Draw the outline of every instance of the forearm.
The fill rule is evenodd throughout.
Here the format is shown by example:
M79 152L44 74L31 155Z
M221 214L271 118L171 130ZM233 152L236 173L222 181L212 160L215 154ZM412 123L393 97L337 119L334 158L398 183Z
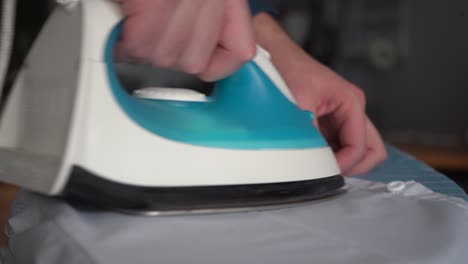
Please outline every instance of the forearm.
M253 21L256 38L257 43L270 52L272 61L275 66L293 91L298 87L297 81L303 78L297 74L302 74L303 70L300 68L307 67L312 75L317 72L323 72L325 66L313 58L301 48L298 44L293 41L274 18L270 15L266 13L262 13L255 16Z

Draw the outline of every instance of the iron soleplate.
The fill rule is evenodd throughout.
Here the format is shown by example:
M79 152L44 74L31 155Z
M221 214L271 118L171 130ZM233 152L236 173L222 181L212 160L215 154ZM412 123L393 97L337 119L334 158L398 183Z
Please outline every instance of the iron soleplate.
M203 214L225 213L269 210L296 206L316 200L331 197L343 193L344 178L340 175L325 178L303 181L279 183L215 186L183 187L145 187L121 184L97 176L82 168L74 166L68 182L61 196L76 206L92 210L108 210L134 214L151 216L162 215Z

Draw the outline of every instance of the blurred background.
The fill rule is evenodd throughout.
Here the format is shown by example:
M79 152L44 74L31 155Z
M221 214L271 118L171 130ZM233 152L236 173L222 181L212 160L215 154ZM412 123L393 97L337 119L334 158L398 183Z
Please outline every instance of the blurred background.
M468 32L466 28L468 24L468 0L439 1L435 0L318 0L290 1L278 0L274 2L280 11L280 21L291 36L316 58L359 86L365 91L368 101L367 112L387 141L409 152L455 180L467 190L468 184Z
M468 72L468 1L464 0L439 1L430 0L271 0L279 11L278 19L291 36L307 51L317 59L335 70L364 90L368 99L368 113L388 143L392 144L412 154L450 177L466 188L468 184ZM53 5L53 1L43 0L18 0L18 8L21 12L17 18L17 25L14 54L7 85L11 84L27 52Z

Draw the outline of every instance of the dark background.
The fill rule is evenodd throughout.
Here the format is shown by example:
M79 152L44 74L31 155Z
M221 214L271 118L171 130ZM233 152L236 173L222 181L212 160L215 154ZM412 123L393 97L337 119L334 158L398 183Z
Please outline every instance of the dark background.
M409 152L463 184L468 184L468 1L464 0L310 0L272 0L279 11L278 19L294 39L313 56L362 88L366 93L368 100L368 113L386 140ZM14 57L10 70L9 79L11 83L27 51L41 27L53 5L51 0L18 0L18 13Z
M348 79L361 87L366 93L369 101L368 112L387 139L399 142L414 143L430 146L440 146L466 149L468 145L468 56L468 1L405 0L379 0L309 1L278 1L281 10L288 10L281 17L286 28L304 48L320 60L338 71Z
M433 0L322 0L286 1L275 1L280 11L280 20L291 36L316 58L337 71L364 90L368 99L367 112L379 129L387 142L391 142L430 164L449 176L468 189L468 1L462 0L441 1Z

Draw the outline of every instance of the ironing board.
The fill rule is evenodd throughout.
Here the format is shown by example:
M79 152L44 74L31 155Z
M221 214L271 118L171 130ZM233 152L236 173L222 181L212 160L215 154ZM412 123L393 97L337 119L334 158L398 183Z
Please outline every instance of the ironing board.
M360 178L372 181L382 182L401 181L415 181L420 183L435 192L441 193L450 196L458 197L463 199L468 200L468 196L463 189L446 176L441 174L425 164L417 160L413 157L392 146L388 145L387 144L388 158L386 162L371 172L360 177Z
M14 207L7 231L10 237L9 248L1 253L0 264L45 263L91 264L124 263L298 263L421 263L429 264L464 263L468 256L465 246L468 242L468 204L460 199L434 193L418 183L405 182L406 190L398 194L393 194L387 191L389 185L354 179L348 179L348 192L343 195L305 205L277 210L246 213L189 216L157 217L146 217L106 212L82 211L65 203L26 192L20 194ZM429 185L434 190L466 199L466 195L452 182L420 162L392 147L388 147L389 159L380 167L362 178L383 181L418 181Z

